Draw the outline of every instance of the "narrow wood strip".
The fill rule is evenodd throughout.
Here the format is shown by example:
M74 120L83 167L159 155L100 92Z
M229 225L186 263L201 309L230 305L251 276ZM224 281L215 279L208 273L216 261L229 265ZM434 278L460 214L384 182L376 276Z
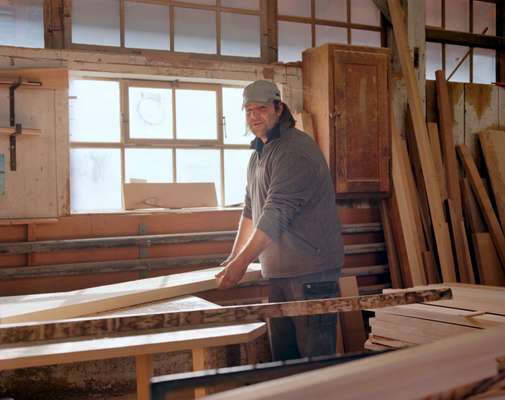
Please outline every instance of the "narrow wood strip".
M83 337L98 337L118 333L123 334L162 329L204 325L264 321L268 318L288 317L364 310L403 304L419 303L452 298L452 290L445 288L419 291L401 291L393 293L353 297L288 302L233 306L225 307L218 309L204 309L184 312L177 312L142 314L130 316L81 318L77 319L39 323L28 323L4 325L0 325L0 344L24 342L34 342L46 340Z
M392 228L390 223L388 210L387 208L387 204L385 200L381 200L379 206L381 214L382 221L384 233L385 242L387 250L388 262L392 286L394 288L402 288L403 286L400 269L398 263L398 256L393 235Z

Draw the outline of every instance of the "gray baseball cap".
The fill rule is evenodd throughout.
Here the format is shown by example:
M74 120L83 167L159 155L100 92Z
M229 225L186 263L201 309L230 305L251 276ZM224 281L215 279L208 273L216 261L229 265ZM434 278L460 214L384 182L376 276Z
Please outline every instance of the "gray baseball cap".
M280 92L277 86L273 82L265 80L257 80L246 87L243 92L243 102L242 109L249 103L253 103L268 104L275 100L281 100Z

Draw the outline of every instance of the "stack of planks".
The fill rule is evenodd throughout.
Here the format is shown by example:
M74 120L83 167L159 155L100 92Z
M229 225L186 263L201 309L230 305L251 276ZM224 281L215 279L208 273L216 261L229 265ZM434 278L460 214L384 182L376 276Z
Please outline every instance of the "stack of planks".
M505 196L505 162L498 154L505 154L505 131L498 130L481 132L479 137L491 182L492 192L487 190L482 180L483 164L480 173L468 148L465 144L455 146L452 109L446 79L443 71L436 71L436 93L439 119L438 123L426 123L409 51L401 6L398 0L388 0L389 8L401 66L407 89L411 126L404 135L392 126L392 171L393 189L391 198L387 200L383 208L384 218L388 219L390 227L385 236L388 241L388 261L390 265L398 265L398 279L392 279L393 287L409 287L444 282L482 283L488 285L505 286Z
M404 305L384 308L375 310L375 317L370 319L371 332L364 348L370 350L380 350L394 348L400 348L429 343L445 338L500 326L505 328L505 288L457 283L449 285L453 292L453 299L421 304ZM431 288L442 286L436 284L427 286Z

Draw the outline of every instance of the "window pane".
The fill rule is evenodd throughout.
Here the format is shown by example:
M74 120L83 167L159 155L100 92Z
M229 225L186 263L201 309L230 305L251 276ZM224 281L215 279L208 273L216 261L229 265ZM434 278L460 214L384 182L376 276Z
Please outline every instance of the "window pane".
M25 47L44 48L43 6L43 0L21 0L17 1L9 0L2 0L0 3L0 45Z
M253 135L248 132L246 124L245 113L242 109L242 105L243 97L242 98L243 88L222 88L224 125L223 124L224 144L248 144L253 140Z
M488 28L487 35L496 35L496 5L490 3L479 1L473 1L473 33L482 34L482 33L486 27Z
M252 151L253 150L224 150L224 161L225 183L225 205L239 204L244 202L246 181L247 181L247 167Z
M175 7L175 51L186 52L205 53L216 54L216 12L212 11L191 9L186 9Z
M445 28L448 30L469 32L469 0L451 0L448 8L446 2L446 24Z
M316 0L315 5L315 15L317 19L322 19L329 20L347 22L347 0Z
M112 46L120 46L120 29L119 0L90 0L82 1L72 1L72 43L90 44Z
M224 7L229 7L246 9L257 10L259 9L259 0L221 0L221 6Z
M442 0L426 0L426 4L425 17L426 25L437 27L442 27Z
M341 43L348 44L347 35L347 29L343 28L330 26L316 25L316 47L325 43Z
M380 12L372 0L354 0L351 2L351 22L356 23L376 26L380 26Z
M381 37L380 32L354 29L351 29L351 43L354 45L359 45L377 47L381 47Z
M114 81L72 80L70 86L69 114L70 132L70 141L77 142L120 142L120 98L119 83Z
M125 4L125 46L132 48L140 48L166 50L170 50L169 6L146 3L139 3L128 0Z
M176 182L214 182L218 201L220 203L221 184L220 161L220 150L193 149L176 149Z
M177 139L198 139L217 140L217 122L216 99L216 92L212 91L176 89L176 135Z
M481 83L490 84L496 81L496 51L491 49L475 48L473 52L473 83Z
M310 17L311 15L311 0L278 0L278 14L281 15L291 16Z
M278 56L280 62L288 62L301 61L302 57L301 53L304 50L311 47L311 26L307 24L279 21L278 24L278 39L279 43Z
M129 128L130 138L173 139L172 99L172 89L131 87L129 89Z
M446 77L450 75L462 58L465 55L469 48L468 47L453 45L445 45L446 61ZM452 75L451 81L456 82L470 82L470 69L469 56L466 59L453 76Z
M141 179L151 183L168 183L173 182L173 174L172 149L147 149L138 148L134 149L125 149L125 182L131 182L131 179Z
M226 55L232 55L248 57L260 57L260 17L258 16L229 13L221 13L222 34L221 41L221 54Z
M442 70L442 44L430 42L426 42L426 79L430 79L435 80L435 70Z
M199 4L204 5L216 5L216 0L184 0L184 2L191 3Z
M70 154L71 207L73 211L119 210L122 209L122 196L120 149L71 149Z

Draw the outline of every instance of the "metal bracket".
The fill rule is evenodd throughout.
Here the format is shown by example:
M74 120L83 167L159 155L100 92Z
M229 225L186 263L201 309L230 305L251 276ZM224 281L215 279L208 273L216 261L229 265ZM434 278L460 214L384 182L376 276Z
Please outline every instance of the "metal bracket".
M15 122L15 90L22 84L22 80L21 79L9 86L9 92L10 116L10 126L15 128L15 132L9 136L10 161L10 169L15 172L17 168L16 153L16 135L21 134L22 130L22 125Z

